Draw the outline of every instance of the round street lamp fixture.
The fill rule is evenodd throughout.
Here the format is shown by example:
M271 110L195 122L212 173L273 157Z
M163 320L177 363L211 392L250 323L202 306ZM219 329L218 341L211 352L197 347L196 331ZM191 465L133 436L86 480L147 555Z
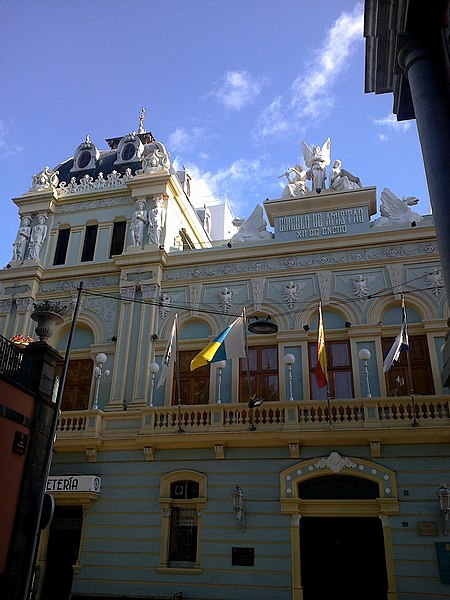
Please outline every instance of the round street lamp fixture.
M272 322L271 317L268 315L265 319L258 317L249 317L248 322L248 329L251 333L260 334L273 334L277 333L278 329L276 323Z

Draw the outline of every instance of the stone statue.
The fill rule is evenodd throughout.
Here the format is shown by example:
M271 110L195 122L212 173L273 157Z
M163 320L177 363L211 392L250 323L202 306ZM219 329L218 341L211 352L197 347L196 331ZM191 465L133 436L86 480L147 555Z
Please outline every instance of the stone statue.
M162 230L164 223L165 212L164 205L164 200L163 196L156 196L154 199L154 204L153 208L149 212L149 221L148 240L150 244L160 244L160 239Z
M130 246L142 246L144 237L144 227L148 224L147 211L145 210L146 202L141 199L136 201L137 209L133 214L130 232L131 242Z
M232 224L239 228L237 233L231 238L230 243L237 242L241 243L246 242L260 241L262 239L270 239L274 236L266 229L267 225L263 215L263 208L258 204L248 218L249 219L235 218L232 222Z
M307 177L307 173L303 165L298 164L293 167L289 167L286 172L279 177L286 177L288 182L283 191L281 198L295 198L306 194L308 190L306 182ZM293 173L293 177L291 180L290 174Z
M31 230L30 226L31 222L30 218L24 215L21 219L20 226L17 232L15 240L13 244L13 255L12 260L24 260L26 253L28 243L30 238Z
M165 318L170 311L171 306L172 298L171 296L163 292L160 296L159 309L159 313L161 318Z
M326 172L326 168L330 163L331 140L328 137L322 147L315 145L311 150L305 142L302 143L303 156L308 170L306 176L308 180L312 180L312 191L316 191L316 193L320 193L323 188L325 188Z
M381 216L373 222L372 226L403 225L409 225L413 223L421 221L424 218L419 214L411 210L409 207L415 205L419 202L419 199L415 197L404 197L400 199L387 188L384 188L381 194L381 201L380 212Z
M47 219L47 214L42 213L37 216L38 223L32 228L30 241L29 246L28 255L28 259L33 259L40 260L40 252L47 235L47 226L45 223Z
M336 191L343 191L357 189L362 187L360 179L347 171L341 168L341 161L337 159L333 164L333 168L330 174L330 188Z

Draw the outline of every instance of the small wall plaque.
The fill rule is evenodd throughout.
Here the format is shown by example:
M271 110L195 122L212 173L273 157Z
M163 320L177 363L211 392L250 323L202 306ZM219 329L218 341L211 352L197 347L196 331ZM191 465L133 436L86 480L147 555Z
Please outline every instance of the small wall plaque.
M20 431L16 431L14 435L13 443L12 448L12 453L22 456L26 453L27 443L28 439L28 435Z
M254 566L254 547L232 547L232 565L241 566Z
M417 531L419 536L438 536L438 527L436 521L418 521L417 524Z

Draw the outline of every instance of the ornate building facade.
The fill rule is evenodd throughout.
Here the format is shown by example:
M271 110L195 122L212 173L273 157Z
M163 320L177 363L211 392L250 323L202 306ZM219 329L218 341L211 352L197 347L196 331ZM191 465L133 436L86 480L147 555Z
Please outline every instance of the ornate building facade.
M211 215L205 206L196 209L190 194L188 173L174 171L167 149L141 126L138 133L108 140L109 149L100 151L89 138L77 147L72 158L33 177L31 190L14 200L19 209L20 224L10 265L1 271L0 332L9 339L17 332L34 335L30 313L35 302L47 300L72 307L81 297L47 489L57 501L52 524L41 533L35 588L38 600L126 597L171 598L230 600L307 600L340 594L347 598L410 600L449 596L448 544L436 491L448 479L449 402L440 378L448 308L432 216L414 213L415 198L401 198L387 188L380 191L381 216L376 218L379 197L375 187L365 187L336 160L331 168L331 142L303 150L304 163L286 171L286 187L278 199L267 200L246 219L234 220L234 234L223 240L212 239ZM244 311L247 358L219 362L191 371L189 365L195 355ZM400 331L404 297L410 350L385 374L382 361ZM328 387L318 388L316 374L319 302L323 310ZM69 314L50 342L62 355L66 350L72 318ZM175 317L177 321L177 341L164 385L159 383Z

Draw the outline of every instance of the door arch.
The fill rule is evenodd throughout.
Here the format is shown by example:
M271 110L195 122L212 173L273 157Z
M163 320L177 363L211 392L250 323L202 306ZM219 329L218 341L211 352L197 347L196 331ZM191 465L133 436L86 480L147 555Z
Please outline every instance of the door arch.
M385 559L387 582L387 600L397 600L393 561L392 544L389 516L399 513L396 478L393 471L374 462L362 459L342 456L337 452L332 452L329 456L311 459L295 464L280 473L280 501L282 514L291 514L291 541L293 600L306 600L302 583L300 525L301 517L322 518L339 518L343 519L358 518L370 520L358 522L368 524L372 518L371 528L375 517L381 522ZM352 497L342 497L346 492L336 495L335 491L315 497L302 498L302 489L311 488L321 489L321 485L307 485L307 481L317 478L329 478L332 487L335 475L339 476L336 481L349 478L362 480L360 488L370 490L365 493L356 491Z

